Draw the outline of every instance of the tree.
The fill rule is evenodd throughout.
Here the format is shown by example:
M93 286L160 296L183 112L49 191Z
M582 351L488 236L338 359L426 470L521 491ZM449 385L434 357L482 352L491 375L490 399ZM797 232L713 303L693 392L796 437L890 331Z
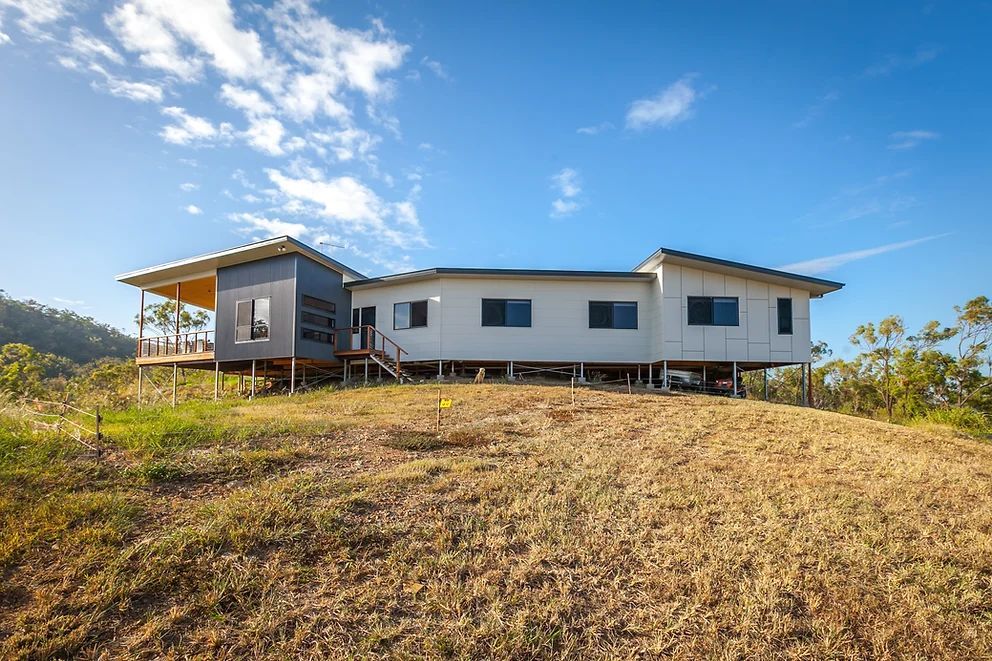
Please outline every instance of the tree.
M16 397L42 397L45 393L44 381L48 373L58 361L57 357L50 354L41 353L29 345L16 343L0 346L0 390Z
M892 418L896 391L893 379L893 367L899 355L905 333L905 327L901 317L893 315L885 318L876 326L871 322L858 326L849 341L862 349L867 374L875 379L889 422Z
M969 301L963 306L955 306L954 310L958 314L955 329L958 338L956 364L953 371L952 386L955 391L955 407L961 407L969 403L974 397L992 386L992 356L989 352L992 341L992 305L986 296L979 296ZM983 366L988 370L987 376L980 373Z
M176 300L167 300L162 302L146 306L144 312L144 326L153 328L162 335L176 334ZM179 303L179 333L201 330L206 327L210 321L209 314L203 310L198 310L191 312L185 304ZM138 323L139 316L135 315L135 323Z

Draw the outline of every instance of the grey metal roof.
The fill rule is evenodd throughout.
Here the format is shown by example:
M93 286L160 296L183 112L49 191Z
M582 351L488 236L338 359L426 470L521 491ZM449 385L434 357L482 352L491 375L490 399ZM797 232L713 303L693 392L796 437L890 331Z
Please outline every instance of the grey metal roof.
M605 279L651 280L657 277L652 273L625 271L561 270L533 269L462 268L454 267L438 267L422 270L351 281L344 285L349 288L368 286L423 279L429 279L442 276L524 278L548 278L553 279L572 278L592 280Z
M233 248L179 260L118 275L115 280L141 287L156 280L172 277L179 278L198 270L211 269L267 258L290 251L302 254L330 268L355 279L364 279L365 276L344 264L333 259L304 243L288 236L283 236L247 244Z
M719 267L723 270L733 272L740 271L740 275L753 274L761 276L759 279L785 284L789 282L797 282L804 283L811 292L819 296L844 288L844 283L737 262L661 247L635 267L634 271L639 271L655 260L662 262L668 261L679 264L690 263L696 263Z

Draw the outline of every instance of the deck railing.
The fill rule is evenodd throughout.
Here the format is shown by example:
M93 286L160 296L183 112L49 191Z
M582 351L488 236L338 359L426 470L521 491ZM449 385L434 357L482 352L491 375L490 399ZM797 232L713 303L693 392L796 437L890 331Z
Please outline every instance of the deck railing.
M409 353L374 326L368 325L362 325L335 329L333 342L335 352L341 354L366 352L383 358L394 364L397 374L400 370L402 354Z
M137 357L145 358L175 356L204 353L214 351L214 330L199 330L167 335L139 338L137 342Z

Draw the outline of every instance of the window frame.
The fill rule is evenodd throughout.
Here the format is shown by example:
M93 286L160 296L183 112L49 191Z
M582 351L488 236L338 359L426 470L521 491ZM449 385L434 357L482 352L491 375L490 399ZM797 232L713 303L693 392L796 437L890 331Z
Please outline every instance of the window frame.
M300 317L301 323L308 324L322 328L335 328L336 323L334 318L329 316L314 313L308 310L300 310ZM314 318L322 320L326 320L326 324L319 321L313 321ZM307 316L311 317L308 320Z
M331 314L336 314L336 302L330 301L306 294L302 294L301 305L325 312Z
M421 299L417 300L396 302L393 306L393 330L408 330L418 328L425 328L429 326L429 304L428 299ZM398 326L396 313L398 307L404 305L408 306L408 325L404 326ZM414 304L423 304L424 307L423 324L414 324Z
M270 341L271 337L271 296L263 296L254 298L235 300L235 344L241 344ZM265 300L269 317L265 321L266 334L265 337L256 337L256 303ZM242 304L250 304L250 317L248 326L249 332L249 339L238 339L239 330L244 326L238 323L239 319L239 309Z
M328 344L332 346L335 344L334 333L313 328L307 328L301 327L301 339L322 344ZM316 336L322 335L328 338L326 341L312 337L307 337L307 333Z
M482 327L503 328L529 328L533 327L533 303L532 299L509 298L482 298L480 309L480 323ZM528 324L509 324L509 308L511 303L516 304L521 304L526 303L528 310ZM487 323L484 312L487 302L494 303L502 303L503 309L502 324Z
M739 297L731 296L701 296L687 295L686 304L686 323L688 326L735 327L740 327L740 306ZM733 301L736 307L736 312L734 323L716 323L716 300L727 301ZM693 321L691 315L694 301L709 301L709 321L705 322Z
M777 318L777 329L779 335L794 335L794 306L792 297L778 297L776 306ZM788 331L783 331L782 303L788 302Z
M639 313L637 301L618 301L590 300L588 303L588 328L598 330L637 330L639 326ZM616 321L617 317L616 312L617 305L626 306L633 306L634 310L634 326L617 326ZM592 311L594 305L602 305L609 306L609 312L608 325L593 325L593 315Z

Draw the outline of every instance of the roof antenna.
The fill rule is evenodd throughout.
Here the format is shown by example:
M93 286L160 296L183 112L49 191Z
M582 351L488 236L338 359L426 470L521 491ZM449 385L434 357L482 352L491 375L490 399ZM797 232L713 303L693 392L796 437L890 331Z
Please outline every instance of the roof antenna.
M338 245L321 241L320 240L319 245L328 247L335 248L345 249L345 246Z

